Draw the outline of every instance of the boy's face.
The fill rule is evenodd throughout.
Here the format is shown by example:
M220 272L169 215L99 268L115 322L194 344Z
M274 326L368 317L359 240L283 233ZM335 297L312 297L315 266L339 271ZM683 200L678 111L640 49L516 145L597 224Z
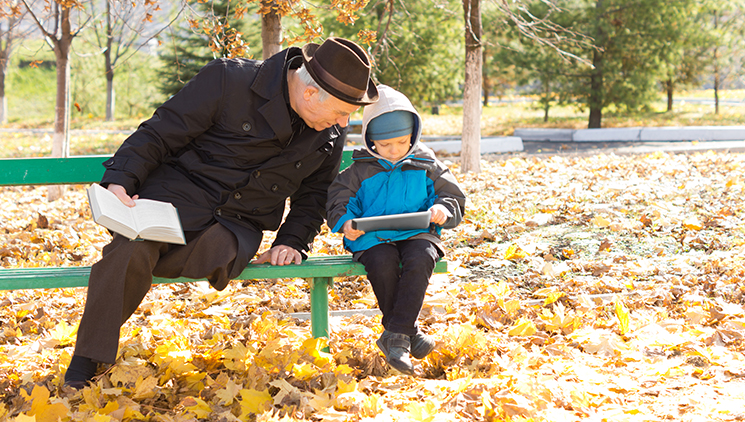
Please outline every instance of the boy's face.
M377 140L371 141L374 143L377 153L387 160L393 162L395 162L407 155L411 146L411 134L383 140Z

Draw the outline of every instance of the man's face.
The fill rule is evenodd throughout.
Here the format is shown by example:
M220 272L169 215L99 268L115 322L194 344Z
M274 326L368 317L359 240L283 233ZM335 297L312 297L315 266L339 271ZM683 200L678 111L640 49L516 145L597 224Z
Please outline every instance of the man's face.
M374 143L376 152L387 160L393 162L395 162L406 156L411 146L411 134L383 140L377 140L371 141Z
M296 111L309 127L317 131L321 131L337 124L345 128L348 124L350 115L354 112L359 109L359 106L347 103L330 95L325 101L321 102L319 100L318 90L312 87L307 87L304 92L303 98Z

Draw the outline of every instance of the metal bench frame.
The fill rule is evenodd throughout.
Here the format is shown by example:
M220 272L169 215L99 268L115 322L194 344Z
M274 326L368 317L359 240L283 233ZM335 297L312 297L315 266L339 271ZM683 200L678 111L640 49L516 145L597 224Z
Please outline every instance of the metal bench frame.
M363 265L353 261L351 255L310 257L299 265L275 266L268 264L249 264L236 280L285 278L306 278L310 286L311 328L314 337L329 337L328 289L332 287L334 277L366 275ZM96 155L61 158L18 158L0 159L0 186L46 185L65 184L88 184L100 181L104 171L102 163L111 156ZM44 267L0 269L0 290L42 289L80 287L87 286L90 267ZM170 279L154 277L153 284L194 282L198 280L187 278ZM437 263L434 272L439 273L447 273L447 262L442 260ZM344 151L341 169L346 168L351 162L351 151Z

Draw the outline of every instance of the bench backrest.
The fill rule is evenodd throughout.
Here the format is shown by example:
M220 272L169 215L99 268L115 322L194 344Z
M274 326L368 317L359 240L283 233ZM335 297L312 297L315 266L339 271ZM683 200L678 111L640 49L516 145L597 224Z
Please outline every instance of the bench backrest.
M64 158L39 157L35 158L10 158L0 159L0 186L34 185L77 184L95 183L100 181L105 169L102 164L111 155L96 155L94 156L79 156ZM344 150L342 159L341 170L351 165L352 150Z

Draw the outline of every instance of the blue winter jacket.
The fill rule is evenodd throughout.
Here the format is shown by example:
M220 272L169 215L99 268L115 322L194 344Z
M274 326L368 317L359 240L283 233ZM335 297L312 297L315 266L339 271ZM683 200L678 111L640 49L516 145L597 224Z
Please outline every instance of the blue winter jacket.
M366 149L354 151L352 164L337 176L328 191L327 222L333 232L341 232L345 221L356 218L425 211L437 203L445 206L452 215L442 226L431 224L428 229L408 230L390 230L367 232L354 241L344 238L344 247L353 253L366 250L378 244L414 238L426 238L438 244L441 228L452 228L461 222L465 206L465 196L453 175L443 163L436 159L433 151L419 142L421 131L421 119L406 97L391 88L382 85L377 88L381 97L377 104L366 107L363 116L363 133L366 133L367 123L375 117L389 111L401 109L411 111L416 117L416 127L408 155L395 163L388 161L375 152L372 142L366 139Z

